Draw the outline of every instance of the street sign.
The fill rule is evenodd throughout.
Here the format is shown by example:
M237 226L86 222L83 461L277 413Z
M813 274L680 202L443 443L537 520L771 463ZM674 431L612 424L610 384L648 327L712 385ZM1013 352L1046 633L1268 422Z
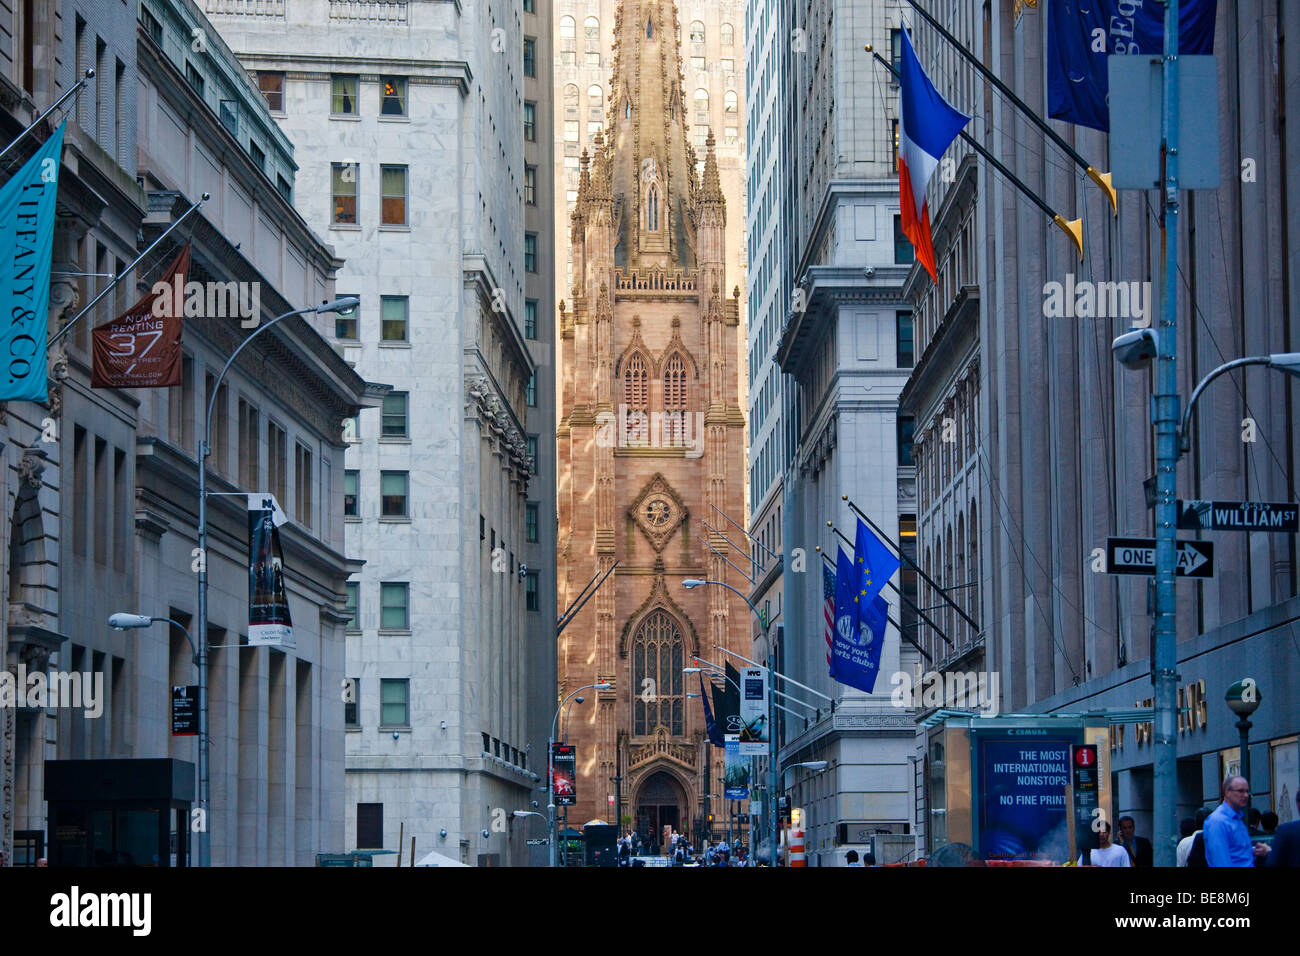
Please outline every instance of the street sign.
M1249 502L1192 500L1187 501L1179 500L1177 528L1185 530L1225 530L1300 533L1300 505L1291 503Z
M1156 540L1152 538L1113 538L1107 538L1107 572L1113 574L1155 575L1155 569ZM1214 578L1213 543L1205 541L1177 540L1178 554L1176 576L1181 577Z
M536 838L532 839L527 839L525 842L527 846L544 846L549 844L549 840L546 838Z
M199 688L196 684L186 686L172 686L171 708L172 712L172 736L191 736L199 734Z
M1095 848L1096 840L1093 825L1099 805L1099 785L1097 769L1098 756L1096 744L1072 745L1072 763L1071 794L1073 807L1075 842L1075 855Z

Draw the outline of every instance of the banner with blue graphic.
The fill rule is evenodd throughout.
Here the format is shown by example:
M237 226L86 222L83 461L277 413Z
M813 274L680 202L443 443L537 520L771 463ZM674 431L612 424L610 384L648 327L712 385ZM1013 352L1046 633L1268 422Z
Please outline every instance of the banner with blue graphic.
M851 583L856 577L853 562L841 548L837 565L835 624L831 651L830 674L832 679L868 693L873 692L879 670L879 663L884 638L888 603L877 595L865 606L858 602ZM858 614L864 608L866 614Z
M901 565L901 561L867 526L862 520L858 518L855 542L854 563L859 573L858 595L859 610L858 615L860 620L885 585Z
M47 366L48 314L56 199L64 133L63 123L32 157L0 190L0 285L6 300L6 323L0 334L0 360L4 362L0 380L0 400L47 401Z
M1108 83L1108 55L1161 54L1164 47L1164 6L1156 0L1049 0L1047 14L1047 63L1048 109L1050 117L1108 132L1109 128ZM1214 44L1216 0L1181 0L1179 26L1179 55L1212 54Z

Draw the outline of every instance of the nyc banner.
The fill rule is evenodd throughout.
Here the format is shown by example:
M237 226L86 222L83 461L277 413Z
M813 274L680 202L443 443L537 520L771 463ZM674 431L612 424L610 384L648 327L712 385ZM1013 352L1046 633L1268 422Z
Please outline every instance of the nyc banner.
M1052 118L1109 132L1108 79L1107 57L1111 55L1160 55L1164 47L1164 6L1156 0L1049 0L1047 14L1047 60L1048 112ZM1212 54L1214 44L1216 0L1181 0L1179 11L1179 55Z
M181 384L183 313L170 305L180 297L168 294L174 285L183 285L189 269L191 246L187 243L154 288L119 317L94 329L92 333L92 388L141 388L171 387Z
M6 322L0 334L0 361L4 362L0 377L0 401L16 400L43 401L47 400L47 354L49 294L56 197L65 124L61 124L34 156L0 189L0 287L6 300Z
M249 494L247 498L250 548L249 567L249 619L248 642L250 646L271 645L287 648L295 647L284 579L283 561L278 529L287 519L272 494Z
M739 754L743 756L763 755L768 753L770 741L770 728L768 724L768 700L767 671L763 668L752 667L743 669L740 673L740 706L741 730L738 738Z

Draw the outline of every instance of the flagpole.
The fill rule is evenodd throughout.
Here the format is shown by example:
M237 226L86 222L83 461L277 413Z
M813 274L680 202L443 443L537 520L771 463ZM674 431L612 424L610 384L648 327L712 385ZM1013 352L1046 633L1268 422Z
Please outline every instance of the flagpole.
M1110 172L1100 172L1085 159L1044 120L1026 104L1004 83L915 0L907 0L911 7L987 80L1005 96L1073 161L1084 170L1088 177L1104 190L1112 207L1113 215L1117 215L1117 196Z
M954 646L952 640L948 638L943 630L915 603L900 589L888 580L886 584L902 601L928 624L950 647ZM828 521L828 526L847 544L852 545L847 537ZM835 571L835 563L826 553L821 551L820 546L816 546L816 549Z
M914 646L921 655L925 657L928 662L933 663L933 658L916 640L908 636L902 625L890 616L886 610L885 619L896 628L900 636ZM834 562L823 552L820 556L834 569L835 567ZM945 641L949 640L944 636ZM941 631L939 636L943 636ZM947 641L950 645L952 641ZM936 626L935 631L939 630Z
M947 603L979 633L981 626L968 615L947 595L946 591L925 572L914 559L908 556L901 546L890 538L863 512L849 499L847 495L841 495L842 500L846 502L852 511L864 520L866 524L896 550L901 560L912 567L930 586L937 590Z
M92 69L87 69L82 79L65 93L40 115L0 152L0 160L45 119L51 113L60 107L64 101L78 92L88 80L94 78L96 72Z
M48 341L47 348L52 347L72 329L77 321L90 312L97 303L105 296L148 255L161 243L163 239L181 224L181 222L211 197L204 191L201 199L195 203L179 217L148 247L116 276L111 283L99 293L76 315L66 323Z
M1083 258L1082 229L1082 218L1067 221L1017 177L989 151L962 129L958 134L962 140L986 160L1021 192L1043 211L1071 240L1076 246L1080 262ZM868 52L897 78L901 78L897 70L869 44L864 48Z

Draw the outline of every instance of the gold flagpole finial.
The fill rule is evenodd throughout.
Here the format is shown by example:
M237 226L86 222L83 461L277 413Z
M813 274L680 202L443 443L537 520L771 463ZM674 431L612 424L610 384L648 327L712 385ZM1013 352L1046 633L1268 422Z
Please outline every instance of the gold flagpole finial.
M1117 216L1117 194L1112 182L1113 178L1110 172L1101 172L1090 166L1086 170L1087 176L1100 186L1106 194L1112 207L1112 216Z
M1082 218L1071 221L1067 221L1057 213L1053 218L1054 223L1063 230L1071 239L1076 246L1078 252L1079 260L1083 261L1082 228Z

